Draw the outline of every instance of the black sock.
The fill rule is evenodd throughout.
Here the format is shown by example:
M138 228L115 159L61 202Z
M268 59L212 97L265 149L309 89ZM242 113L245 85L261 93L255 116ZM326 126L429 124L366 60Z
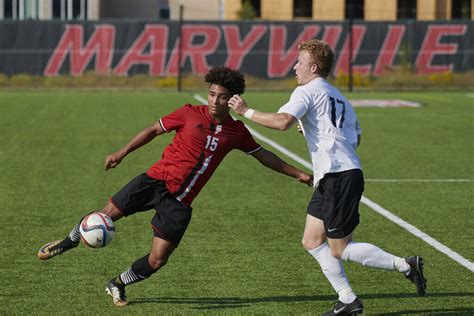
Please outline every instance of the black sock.
M148 258L149 254L135 261L129 269L124 272L118 277L123 285L128 285L139 282L149 277L158 270L152 269L148 262Z
M73 248L77 246L79 242L74 242L71 240L69 236L67 236L58 246L66 250L69 249Z

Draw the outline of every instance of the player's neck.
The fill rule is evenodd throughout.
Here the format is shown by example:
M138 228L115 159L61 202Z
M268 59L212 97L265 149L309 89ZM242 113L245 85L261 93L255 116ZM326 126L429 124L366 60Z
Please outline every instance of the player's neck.
M315 73L310 79L308 82L308 83L315 80L319 78L322 78L319 74Z
M212 119L218 123L222 123L229 118L230 114L228 113L224 113L226 114L214 115L211 114Z

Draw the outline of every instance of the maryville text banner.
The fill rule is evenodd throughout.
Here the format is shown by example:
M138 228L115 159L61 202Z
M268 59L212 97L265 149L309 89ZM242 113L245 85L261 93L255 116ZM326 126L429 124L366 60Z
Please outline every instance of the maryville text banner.
M158 23L154 22L106 21L67 23L56 21L1 21L0 26L0 73L8 75L23 73L50 76L68 75L79 76L88 71L124 76L143 73L158 77L177 76L181 65L182 73L205 74L211 66L226 65L247 74L265 78L281 78L293 76L293 67L297 59L297 46L299 42L314 38L326 40L336 52L336 57L333 74L347 73L349 68L349 23L265 22L186 22L181 25L181 41L178 22ZM352 56L353 72L363 75L381 76L387 71L401 65L408 65L420 74L447 72L464 72L474 70L473 21L447 22L394 22L390 23L384 22L366 22L354 23L352 31Z

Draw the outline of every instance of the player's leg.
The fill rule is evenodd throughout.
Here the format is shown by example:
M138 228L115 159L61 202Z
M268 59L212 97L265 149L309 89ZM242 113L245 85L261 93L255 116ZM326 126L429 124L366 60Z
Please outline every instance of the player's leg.
M338 301L333 309L323 315L348 315L362 313L363 309L363 304L357 297L353 291L345 274L344 268L340 260L332 256L331 251L325 239L324 223L323 221L308 214L307 217L303 241L303 245L319 264L324 274L334 289L338 294Z
M338 295L339 296L339 300L345 303L351 303L357 298L350 285L345 273L344 268L340 260L332 256L331 251L325 238L324 224L322 220L308 214L307 216L303 239L303 246L314 258L319 264L322 271Z
M355 262L368 267L397 271L404 273L417 287L417 292L422 296L426 287L425 280L422 273L422 259L419 257L413 257L405 259L386 252L373 244L352 241L352 233L359 221L358 208L364 185L362 172L358 170L352 170L342 174L338 179L338 185L339 191L336 198L339 202L340 209L337 213L342 215L345 223L344 226L339 225L340 221L338 218L334 223L328 222L328 242L333 256L342 260ZM343 231L345 236L341 237L338 231Z
M305 228L303 236L303 246L315 259L319 264L322 271L338 295L340 303L344 305L342 309L355 312L362 311L362 304L357 298L350 285L345 273L344 268L340 260L332 256L331 251L326 240L325 222L322 220L328 216L328 210L333 208L332 203L333 199L328 197L332 191L333 180L326 177L321 180L310 201L308 207Z
M125 287L132 284L142 281L150 277L154 273L156 272L167 263L169 257L176 247L173 243L158 237L154 237L150 253L138 259L125 271L118 276L107 283L106 288L107 293L113 297L113 301L115 305L120 307L128 304L125 293Z
M50 259L67 251L73 248L77 247L80 241L80 225L84 217L82 217L76 225L72 229L68 235L63 239L50 242L41 247L37 254L39 259L44 260ZM108 215L114 222L124 216L113 203L109 202L100 212ZM86 216L90 214L95 212L88 213Z
M158 180L150 180L150 183L154 183L154 189L146 197L146 205L152 205L157 211L151 222L154 232L154 236L150 253L134 262L131 267L109 282L106 286L107 293L113 296L115 306L123 306L127 304L125 293L125 287L132 284L139 282L148 278L166 264L167 260L174 250L179 244L186 230L191 218L192 208L184 205L168 192L164 183Z
M359 222L359 204L364 187L363 173L359 170L351 170L337 174L334 179L335 183L334 198L337 202L334 208L333 216L326 218L325 220L328 242L333 256L340 259L356 262L371 267L392 270L399 269L403 272L409 271L409 266L403 258L396 257L369 243L356 243L352 241L352 233Z
M154 192L154 179L151 179L144 174L142 174L133 179L118 192L114 195L106 205L100 212L104 213L110 217L113 221L116 221L122 217L130 215L136 212L152 209L154 206L143 205L142 201L146 198L150 191ZM38 259L46 260L61 254L70 249L74 248L79 244L80 238L80 233L79 229L80 225L82 218L73 228L65 239L51 242L41 247L38 253Z
M373 244L360 242L355 242L350 240L330 239L329 237L328 242L331 248L333 256L342 260L355 262L368 267L390 270L395 270L401 272L407 272L410 270L410 266L404 258L398 257L386 252Z
M350 261L358 263L364 266L381 269L396 271L403 273L410 281L414 283L417 288L417 293L420 295L424 295L426 290L426 280L423 275L423 259L417 256L406 258L402 258L391 254L372 244L362 242L346 241L342 244L340 240L333 240L329 239L329 245L333 251L334 248L333 255L345 261Z
M338 182L339 174L326 174L324 178L320 181L312 197L308 206L308 212L303 242L304 246L319 263L323 272L337 293L339 297L334 309L324 315L347 315L351 314L362 313L363 309L363 304L357 297L353 291L346 276L341 260L333 256L327 241L327 236L337 234L337 238L344 238L344 231L342 228L344 225L343 214L339 214L337 194L339 189ZM331 227L330 231L326 228Z

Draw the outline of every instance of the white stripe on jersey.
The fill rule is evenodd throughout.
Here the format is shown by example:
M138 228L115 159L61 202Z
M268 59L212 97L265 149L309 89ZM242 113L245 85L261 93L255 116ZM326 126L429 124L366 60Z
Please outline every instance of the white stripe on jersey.
M159 123L162 128L165 132L169 132L168 131L164 126L161 119L159 119Z
M180 201L185 198L188 193L189 193L196 182L200 175L204 173L204 172L207 168L213 156L214 155L209 155L205 160L200 170L196 173L188 187L187 187L181 195L176 198L176 199Z
M263 148L260 146L259 147L255 149L248 152L245 152L246 155L249 155L254 153L260 150L261 149Z

